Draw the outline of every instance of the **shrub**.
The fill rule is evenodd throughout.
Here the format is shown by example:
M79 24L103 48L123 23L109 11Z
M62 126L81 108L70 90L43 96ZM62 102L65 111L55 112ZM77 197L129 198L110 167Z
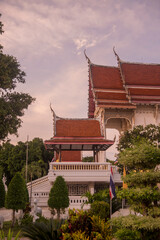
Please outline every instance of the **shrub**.
M21 226L28 225L32 223L33 221L33 216L28 213L26 213L21 220Z
M63 239L67 240L82 239L89 240L87 239L93 240L91 239L102 240L112 240L110 227L109 223L97 216L91 216L91 215L89 211L77 210L78 211L73 210L69 210L69 219L65 221L65 225L64 223L61 228L63 237Z
M61 233L60 228L63 221L61 221L50 219L47 223L41 222L36 222L31 224L27 226L22 227L22 234L23 236L28 238L32 240L59 240L62 234Z
M108 203L103 201L94 201L91 205L90 211L91 215L95 215L100 217L101 219L105 219L105 220L109 219L110 209L110 207Z

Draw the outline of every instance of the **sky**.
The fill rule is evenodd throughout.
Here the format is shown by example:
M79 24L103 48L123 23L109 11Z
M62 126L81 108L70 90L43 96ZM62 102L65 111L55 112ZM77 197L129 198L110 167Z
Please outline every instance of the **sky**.
M84 48L92 63L111 66L117 66L117 61L113 52L113 46L122 60L130 62L160 63L160 0L55 0L0 0L0 12L2 15L1 20L4 25L4 34L0 37L0 41L4 48L4 53L15 56L21 65L21 69L26 72L26 84L18 84L17 91L26 92L37 99L25 112L22 127L18 130L19 137L11 137L13 143L20 141L26 141L29 134L29 141L38 136L44 140L51 138L53 134L52 127L52 115L49 106L51 102L52 107L58 116L70 118L87 118L88 104L88 65L84 55ZM110 138L113 139L113 134L110 134Z

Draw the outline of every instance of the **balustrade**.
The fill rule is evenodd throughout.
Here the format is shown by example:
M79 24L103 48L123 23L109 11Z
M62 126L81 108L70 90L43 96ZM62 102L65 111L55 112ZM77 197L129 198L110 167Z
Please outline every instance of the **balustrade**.
M102 170L101 171L105 170L106 171L110 171L110 165L107 163L91 163L85 162L81 163L77 162L78 163L68 162L51 162L50 165L50 170L57 171L98 171ZM113 172L115 172L117 171L117 167L116 166L112 166Z

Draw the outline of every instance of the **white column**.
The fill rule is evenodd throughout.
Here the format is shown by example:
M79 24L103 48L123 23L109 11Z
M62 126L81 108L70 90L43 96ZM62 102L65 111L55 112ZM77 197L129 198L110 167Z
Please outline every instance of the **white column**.
M94 194L94 182L90 183L89 184L89 190L92 195Z

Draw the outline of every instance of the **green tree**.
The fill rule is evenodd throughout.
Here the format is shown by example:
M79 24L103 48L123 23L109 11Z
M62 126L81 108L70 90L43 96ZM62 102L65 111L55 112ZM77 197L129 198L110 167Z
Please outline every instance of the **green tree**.
M20 65L16 58L12 56L4 54L3 52L3 48L0 44L0 100L0 110L1 114L0 121L0 140L4 140L8 135L9 134L16 134L17 136L17 131L19 127L20 127L22 122L21 118L24 114L24 110L28 108L28 107L35 99L30 96L29 94L16 92L15 89L16 88L18 83L25 83L25 76L26 76L25 72L20 69ZM0 34L4 33L3 32L3 25L0 21Z
M14 147L15 146L10 143L11 142L5 142L7 143L3 143L1 147L0 145L0 165L2 173L2 175L5 174L7 187L9 184L9 183L11 180L13 176L10 172L9 169L8 165L10 161L10 159L12 155L12 151Z
M26 205L28 201L28 198L26 188L26 184L23 178L20 173L16 173L12 180L11 181L8 187L8 189L6 197L6 208L11 209L13 210L12 221L13 226L15 222L15 211L18 211L20 209L25 209Z
M48 205L51 208L52 212L56 210L57 214L57 218L60 219L60 213L65 211L65 207L66 209L69 205L68 189L65 181L63 177L62 176L58 176L55 181L51 189L49 194Z
M1 177L0 180L0 208L4 207L5 203L5 188Z
M82 162L94 162L94 160L93 156L87 156L82 158Z
M27 167L28 172L27 177L28 178L27 181L31 181L30 182L35 179L41 177L41 173L42 171L40 165L39 166L38 162L34 162L30 163ZM25 178L26 174L26 167L25 165L22 169L22 174Z
M122 198L126 198L131 208L137 213L142 216L129 216L118 219L113 220L113 224L118 230L116 234L119 238L117 239L124 239L120 237L122 232L126 230L128 235L133 234L134 230L137 237L137 239L160 239L160 201L159 203L160 195L160 190L157 185L160 181L160 172L158 166L160 163L160 149L157 148L158 144L157 138L159 132L154 130L158 127L152 125L152 132L151 129L151 125L146 127L144 132L142 132L146 137L145 141L143 136L135 135L135 143L132 139L132 144L126 142L125 145L131 147L126 147L120 152L118 157L118 161L127 171L127 175L123 177L124 182L127 184L128 188L123 190L118 193L118 197ZM133 136L135 133L135 128L133 131ZM147 133L147 127L150 130ZM130 141L130 137L127 139ZM129 132L132 134L132 131ZM156 132L157 136L155 137Z
M2 173L5 174L6 180L7 178L6 184L8 185L12 178L15 174L17 172L22 172L25 177L26 151L26 142L18 142L16 146L12 145L9 141L5 143L3 143L0 147L0 168L2 169ZM46 175L49 167L49 162L52 160L53 156L53 152L48 152L45 148L43 142L43 140L39 138L35 138L31 141L29 141L28 146L29 151L28 164L28 181L30 181L31 179L30 173L32 172L32 180L33 180ZM29 169L31 170L31 167L33 171L30 172Z
M154 124L150 124L146 126L139 125L133 128L133 130L129 130L125 131L123 135L120 138L118 146L118 149L120 152L127 148L131 147L135 145L135 143L138 143L142 141L143 140L147 141L154 144L156 146L158 145L159 147L160 133L160 126L152 125Z

